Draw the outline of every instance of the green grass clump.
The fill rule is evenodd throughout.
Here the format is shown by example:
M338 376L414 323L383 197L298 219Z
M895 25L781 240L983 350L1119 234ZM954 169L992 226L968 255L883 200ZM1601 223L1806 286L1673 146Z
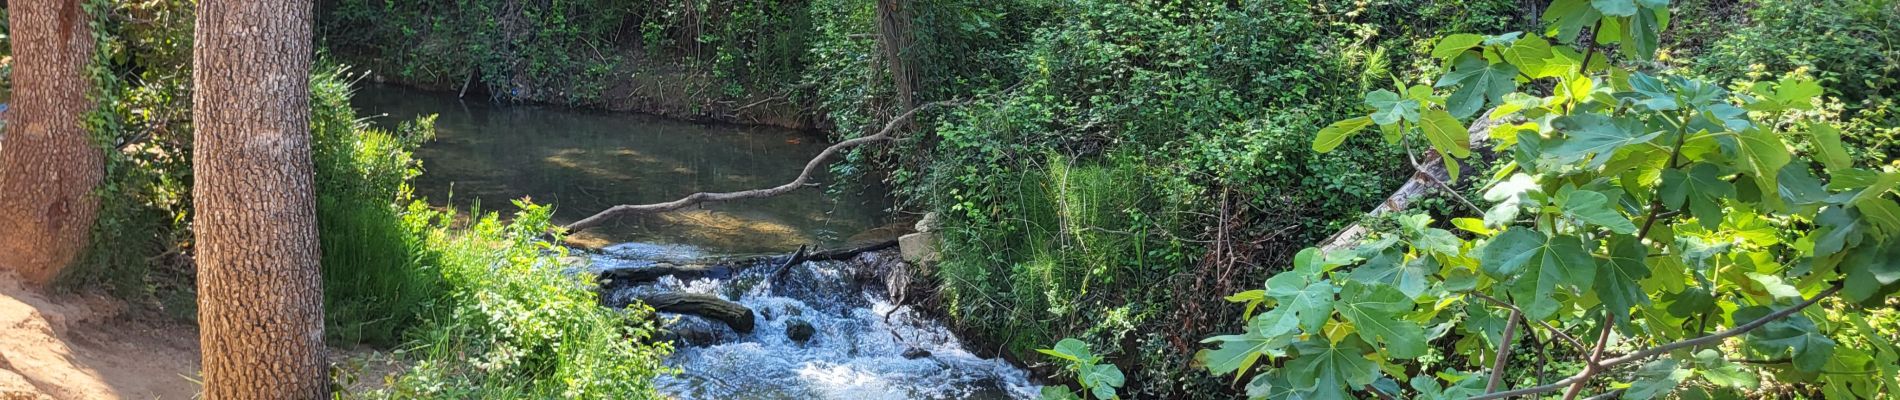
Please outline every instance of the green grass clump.
M636 304L620 311L599 306L592 281L570 273L560 261L567 254L557 238L548 239L550 208L520 202L521 212L506 224L494 213L483 214L465 230L448 229L452 216L416 202L405 213L408 223L430 226L424 246L438 253L436 260L446 290L445 303L431 312L423 325L411 331L412 345L403 351L414 362L405 374L392 380L390 387L365 395L372 398L500 398L545 399L554 398L625 399L658 398L651 380L667 370L660 364L671 348L653 338L658 331L651 309Z
M332 67L313 74L311 86L313 149L317 188L317 210L325 300L326 334L331 341L344 344L363 343L387 347L398 343L404 329L414 325L441 293L439 274L432 269L434 255L424 241L428 226L406 218L398 205L411 201L406 181L420 174L420 163L412 157L412 150L433 136L433 116L403 123L395 134L372 126L358 119L349 102L352 91L346 69Z

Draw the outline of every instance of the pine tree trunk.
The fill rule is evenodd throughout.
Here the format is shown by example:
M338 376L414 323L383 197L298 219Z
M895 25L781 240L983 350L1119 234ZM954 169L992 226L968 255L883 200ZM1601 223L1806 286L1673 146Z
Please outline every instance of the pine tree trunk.
M0 138L0 269L15 271L30 286L44 286L75 261L88 244L88 237L96 216L98 199L91 193L103 176L103 152L92 145L81 120L91 106L86 96L89 85L84 71L94 44L87 17L75 0L14 0L8 14L13 52L13 99L7 114L6 134Z
M206 399L319 399L328 395L323 342L322 301L309 122L309 86L312 3L308 0L276 0L264 1L202 0L198 6L193 64L195 144L194 175L195 235L204 392Z

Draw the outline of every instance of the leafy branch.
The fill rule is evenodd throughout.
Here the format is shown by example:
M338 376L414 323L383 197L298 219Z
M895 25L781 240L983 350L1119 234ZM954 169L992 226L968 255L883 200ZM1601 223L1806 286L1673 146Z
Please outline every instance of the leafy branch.
M1642 350L1618 357L1596 361L1586 365L1585 372L1545 385L1527 388L1487 394L1473 397L1469 400L1484 400L1497 399L1551 392L1563 389L1568 386L1584 383L1597 371L1665 354L1675 350L1715 344L1725 339L1744 334L1777 320L1793 315L1825 298L1837 293L1844 287L1838 283L1798 304L1721 332L1700 337L1678 341Z

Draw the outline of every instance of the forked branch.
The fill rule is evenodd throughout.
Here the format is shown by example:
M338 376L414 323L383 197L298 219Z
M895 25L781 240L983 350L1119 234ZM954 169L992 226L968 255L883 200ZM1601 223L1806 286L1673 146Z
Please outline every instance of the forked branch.
M657 213L676 210L699 204L776 196L815 184L810 182L813 176L823 169L831 158L846 150L866 144L894 139L899 135L900 129L918 113L927 109L961 103L956 101L939 101L925 104L909 110L893 118L877 133L836 143L826 148L808 162L798 177L791 181L775 187L731 192L699 192L668 202L635 205L629 204L617 205L562 227L569 232L576 232L601 225L614 218L628 215Z

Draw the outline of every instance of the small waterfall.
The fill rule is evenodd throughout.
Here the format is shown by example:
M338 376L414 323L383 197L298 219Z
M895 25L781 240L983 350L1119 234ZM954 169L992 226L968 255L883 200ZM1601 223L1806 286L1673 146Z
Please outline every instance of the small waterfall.
M1025 372L999 359L984 359L969 352L945 326L891 300L882 276L900 262L892 252L871 252L846 261L812 261L794 265L774 282L775 260L717 276L684 280L669 276L650 283L605 287L605 300L611 304L627 304L642 295L663 292L709 293L753 309L757 323L755 331L741 335L719 322L696 317L661 313L679 346L668 363L684 372L658 380L663 392L684 399L1004 399L1035 398L1038 389ZM608 248L592 258L594 270L646 266L658 260L691 258L704 256L692 248L629 243ZM811 335L806 341L795 340L788 333L800 329Z

